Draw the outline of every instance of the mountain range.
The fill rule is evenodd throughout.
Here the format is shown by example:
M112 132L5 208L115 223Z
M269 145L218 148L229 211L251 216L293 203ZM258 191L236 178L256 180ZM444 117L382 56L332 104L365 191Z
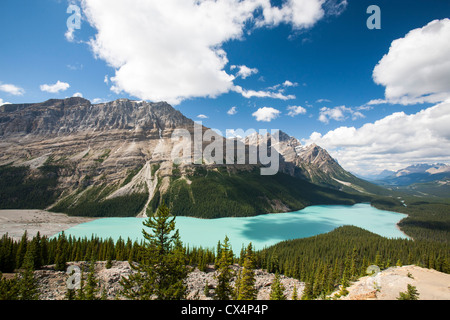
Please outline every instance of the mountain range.
M266 147L279 163L279 171L273 175L261 175L261 169L268 166L258 154L256 163L226 162L227 155L214 152L216 162L203 157L190 162L174 161L174 149L189 150L195 155L196 148L205 153L212 145L203 139L199 146L184 140L174 139L174 134L181 130L194 135L199 126L165 102L153 103L123 99L95 105L83 98L75 97L61 100L52 99L42 103L22 104L11 104L0 106L0 184L1 208L40 208L82 216L144 216L155 209L163 201L169 204L173 214L212 218L228 216L246 216L264 213L294 211L313 204L349 204L370 200L372 194L386 194L387 190L361 179L346 171L322 148L314 144L305 146L297 139L281 131L264 136L258 133L241 138L226 139L215 135L214 141L225 146L232 145L233 154L237 155L243 149L246 159L250 159L254 145L258 148ZM200 125L200 134L205 135L212 130Z
M398 190L412 194L422 196L429 196L448 197L450 194L450 165L441 163L429 164L422 163L409 166L403 169L396 171L390 171L386 170L382 172L377 176L373 176L367 179L374 183L387 188Z

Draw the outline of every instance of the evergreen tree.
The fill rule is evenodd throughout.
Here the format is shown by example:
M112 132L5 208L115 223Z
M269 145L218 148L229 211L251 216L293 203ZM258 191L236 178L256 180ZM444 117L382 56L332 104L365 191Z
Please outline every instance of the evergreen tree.
M3 300L11 301L12 300L18 300L19 298L20 285L20 281L17 275L12 279L4 279L0 273L0 301Z
M307 280L305 284L305 290L304 288L303 294L301 298L303 300L311 300L314 298L313 293L313 282L311 278L308 282Z
M68 288L65 295L65 299L67 300L71 300L71 301L76 299L76 294L75 289L70 289Z
M413 286L410 284L408 284L407 287L407 291L405 292L401 292L397 300L418 300L419 298L419 294L415 286Z
M297 287L298 286L294 285L292 296L292 298L290 299L294 300L298 300L298 296Z
M257 296L257 291L255 287L255 282L256 282L254 270L255 268L255 259L251 242L245 251L245 255L239 289L238 300L255 300Z
M20 300L38 300L39 296L39 292L38 288L37 281L34 276L34 256L31 254L25 256L23 266L25 270L20 273L19 288L19 292L18 292Z
M86 300L85 287L84 272L83 268L81 272L80 284L79 288L77 291L76 300Z
M25 230L20 241L17 251L16 256L16 262L15 264L16 268L21 268L23 264L25 255L27 250L28 240L28 235L26 230Z
M168 207L163 203L158 209L155 215L143 222L143 225L151 229L152 233L142 230L146 242L142 252L143 258L139 265L131 265L138 272L121 281L123 288L122 294L127 298L136 299L149 300L153 298L160 300L178 300L185 297L187 288L185 283L188 273L186 265L186 253L181 242L178 230L175 230L175 217L171 218Z
M275 278L271 286L270 299L271 300L286 300L286 296L284 292L285 288L284 287L281 283L279 278L279 274L277 273L276 272Z
M209 285L207 279L205 284L204 291L204 295L207 297L209 297L210 294L209 289Z
M233 290L231 286L231 279L233 276L233 272L231 268L233 261L233 253L229 243L229 239L226 235L224 242L221 246L220 251L221 255L218 261L218 273L217 277L218 283L215 290L215 293L218 300L230 300L232 296Z
M222 246L220 241L219 239L217 246L216 257L214 266L217 270L219 266L219 261L222 255L221 256L221 252Z
M66 238L64 232L62 232L62 234L58 237L57 248L56 246L55 266L55 270L60 271L65 271L66 269L67 258L66 251Z
M91 260L89 268L89 272L86 280L85 295L85 300L97 300L96 293L97 295L98 289L98 280L96 279L95 272L95 262L94 255Z

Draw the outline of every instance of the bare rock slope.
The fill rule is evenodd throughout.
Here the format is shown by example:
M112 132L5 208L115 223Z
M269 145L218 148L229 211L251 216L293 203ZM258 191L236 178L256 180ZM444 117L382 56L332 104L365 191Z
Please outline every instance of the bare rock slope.
M442 273L432 269L423 268L413 265L399 267L391 267L375 275L361 278L348 288L349 294L341 298L343 300L396 300L399 296L401 292L406 292L408 284L415 286L419 295L419 300L450 300L450 274Z

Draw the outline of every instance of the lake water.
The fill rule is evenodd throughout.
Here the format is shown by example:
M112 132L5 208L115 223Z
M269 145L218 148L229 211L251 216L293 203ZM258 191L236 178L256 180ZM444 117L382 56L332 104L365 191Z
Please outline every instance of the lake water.
M407 216L403 214L379 210L367 204L357 204L352 206L338 205L327 205L311 206L301 210L287 213L267 214L251 217L210 219L212 220L184 217L177 217L175 221L183 243L192 247L216 247L218 240L222 242L227 235L234 250L240 250L242 246L252 242L254 248L258 250L285 240L308 237L329 232L338 227L345 225L351 225L359 227L388 238L409 238L397 228L396 224ZM115 240L120 238L142 241L142 228L147 228L142 225L144 218L104 218L81 224L66 230L64 234L79 237L90 237L94 235L101 238L111 238Z

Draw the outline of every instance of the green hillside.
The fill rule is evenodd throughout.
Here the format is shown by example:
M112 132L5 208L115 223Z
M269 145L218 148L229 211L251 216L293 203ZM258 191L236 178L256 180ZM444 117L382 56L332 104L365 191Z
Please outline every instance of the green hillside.
M234 217L241 216L252 216L265 213L272 213L299 210L309 205L328 204L345 204L350 205L359 202L370 202L371 196L352 194L333 189L319 186L297 178L281 173L271 176L261 176L258 168L248 171L243 170L231 173L226 167L220 167L213 169L207 169L198 166L191 174L186 176L176 175L172 177L172 181L167 191L163 193L157 192L150 204L150 210L155 211L159 204L163 201L170 206L172 214L180 216L192 216L204 218Z

